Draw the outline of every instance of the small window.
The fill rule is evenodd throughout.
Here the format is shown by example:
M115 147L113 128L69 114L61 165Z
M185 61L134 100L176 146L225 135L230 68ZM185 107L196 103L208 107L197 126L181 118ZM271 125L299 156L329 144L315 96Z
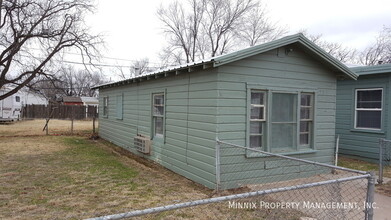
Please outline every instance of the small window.
M302 93L301 95L300 108L300 130L299 145L302 146L309 146L311 145L313 121L313 111L314 107L313 102L313 95L308 93Z
M20 96L15 96L15 100L16 102L20 102Z
M153 129L153 136L163 137L164 131L164 114L165 110L164 99L164 94L162 93L158 93L160 94L153 94L153 107L152 111Z
M381 130L382 106L382 91L381 87L376 89L357 89L356 92L355 115L355 128L372 129Z
M117 119L123 119L123 94L119 95L117 95L116 104L116 109Z
M264 134L266 119L266 100L265 92L261 91L252 91L251 94L251 101L250 130L250 147L253 148L264 148L265 137Z
M107 116L106 117L108 116L108 111L109 97L103 97L103 116Z

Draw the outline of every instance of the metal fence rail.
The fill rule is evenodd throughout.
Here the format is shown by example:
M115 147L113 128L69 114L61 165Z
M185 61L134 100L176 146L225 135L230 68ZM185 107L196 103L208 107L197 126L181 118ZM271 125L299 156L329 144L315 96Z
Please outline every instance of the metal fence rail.
M92 218L89 220L120 219L134 217L180 209L184 212L197 213L194 209L199 211L198 206L209 204L207 207L203 206L202 210L213 208L228 211L232 209L237 210L232 218L247 218L249 212L251 218L272 219L299 218L304 217L320 219L373 219L374 173L371 173L334 166L329 164L311 161L304 155L299 154L294 157L286 156L249 148L234 144L217 141L216 146L216 188L220 191L215 197L196 200L132 211Z

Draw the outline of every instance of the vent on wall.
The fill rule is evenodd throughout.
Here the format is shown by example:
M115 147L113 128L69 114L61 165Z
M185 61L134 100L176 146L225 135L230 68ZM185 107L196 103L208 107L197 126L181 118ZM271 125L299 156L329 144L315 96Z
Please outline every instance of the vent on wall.
M136 147L137 151L141 152L145 154L150 154L151 150L151 141L149 137L141 135L138 135L134 137L134 146Z

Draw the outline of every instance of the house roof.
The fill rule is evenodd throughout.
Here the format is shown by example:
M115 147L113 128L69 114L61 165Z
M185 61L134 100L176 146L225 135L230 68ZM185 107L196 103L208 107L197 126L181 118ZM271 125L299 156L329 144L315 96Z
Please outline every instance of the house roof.
M186 72L192 72L196 70L211 68L217 67L255 55L259 54L291 44L297 44L302 49L313 57L332 69L343 74L341 76L357 79L357 75L346 66L326 52L304 36L304 35L300 33L298 34L292 35L273 41L244 49L239 51L194 62L158 70L116 82L103 84L95 87L92 89L116 86L158 78L165 77L173 74L177 75Z
M378 74L391 73L391 64L381 64L383 65L365 66L355 67L351 68L351 70L360 76L361 75L367 75Z
M94 97L80 97L82 102L86 103L87 104L97 104L99 103L98 98Z
M74 97L66 96L62 98L63 102L78 102L76 103L80 102L81 104L82 100L80 97Z

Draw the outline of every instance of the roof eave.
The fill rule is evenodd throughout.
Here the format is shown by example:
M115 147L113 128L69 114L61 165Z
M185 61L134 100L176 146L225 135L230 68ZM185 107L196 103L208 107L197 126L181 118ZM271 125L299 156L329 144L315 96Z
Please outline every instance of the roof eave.
M302 34L295 34L297 35L288 36L271 42L256 46L246 49L230 54L225 55L215 58L215 67L219 66L236 61L255 55L294 43L300 43L323 60L325 61L337 70L344 74L348 77L356 80L358 76L346 66L344 64L337 60L315 44L309 40Z
M195 71L200 69L204 69L213 68L214 66L214 61L212 58L211 60L205 61L198 63L190 64L192 65L181 66L177 68L169 69L164 70L150 73L149 74L141 75L132 78L119 81L111 83L108 83L96 86L91 88L91 89L95 89L106 88L115 86L122 85L149 80L158 78L162 77L166 77L172 75L177 75L181 74Z

